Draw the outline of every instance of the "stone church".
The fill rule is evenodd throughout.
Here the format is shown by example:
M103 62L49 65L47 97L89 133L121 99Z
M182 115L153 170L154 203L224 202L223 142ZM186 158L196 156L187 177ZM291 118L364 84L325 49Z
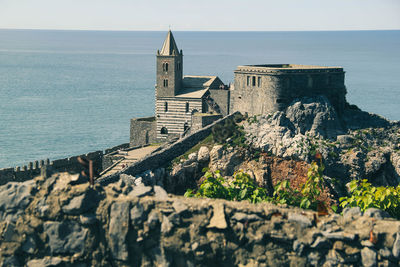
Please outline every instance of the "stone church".
M285 64L252 65L238 66L234 73L234 82L232 86L227 86L216 76L183 76L183 51L179 50L171 31L169 31L161 49L157 51L156 60L156 81L155 92L156 98L155 117L131 119L130 136L130 146L135 147L151 143L162 142L181 137L197 130L230 113L239 111L243 114L255 115L269 113L284 109L296 98L309 96L322 95L326 96L339 113L343 110L346 103L346 88L344 82L344 72L342 67L327 67L307 65Z

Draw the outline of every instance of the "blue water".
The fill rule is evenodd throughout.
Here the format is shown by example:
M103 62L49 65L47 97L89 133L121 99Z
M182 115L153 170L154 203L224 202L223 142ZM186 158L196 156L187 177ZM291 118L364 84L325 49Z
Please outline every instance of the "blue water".
M155 53L160 48L167 32L57 31L27 30L0 30L0 168L25 164L29 161L48 158L54 159L106 148L129 141L129 124L132 117L149 116L154 113ZM313 64L345 67L349 101L367 111L377 113L393 120L400 120L400 31L354 31L348 32L174 32L178 47L184 51L184 73L198 75L217 75L226 83L233 82L233 71L237 65L271 63Z

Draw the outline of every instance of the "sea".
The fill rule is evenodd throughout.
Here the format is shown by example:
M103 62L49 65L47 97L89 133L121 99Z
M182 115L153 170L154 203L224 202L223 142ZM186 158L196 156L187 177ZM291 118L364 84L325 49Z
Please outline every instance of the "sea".
M167 32L145 31L88 31L44 30L0 30L0 168L25 165L30 161L48 158L52 160L103 149L128 142L130 118L154 115L154 96L156 51L161 47ZM342 66L346 72L347 100L366 111L379 114L391 120L400 120L400 31L333 31L293 32L201 32L175 31L174 36L178 46L184 53L184 75L218 75L226 84L233 82L233 72L237 65L276 63L311 64L327 66Z

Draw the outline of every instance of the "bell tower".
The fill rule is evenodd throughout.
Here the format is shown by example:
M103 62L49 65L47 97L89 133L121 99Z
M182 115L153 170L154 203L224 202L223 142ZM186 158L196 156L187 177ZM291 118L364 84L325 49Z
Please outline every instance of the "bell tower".
M183 50L179 51L175 42L172 32L169 30L161 50L157 50L156 63L157 68L156 75L156 97L172 97L178 94L181 89L182 85L183 69L183 55L182 51Z

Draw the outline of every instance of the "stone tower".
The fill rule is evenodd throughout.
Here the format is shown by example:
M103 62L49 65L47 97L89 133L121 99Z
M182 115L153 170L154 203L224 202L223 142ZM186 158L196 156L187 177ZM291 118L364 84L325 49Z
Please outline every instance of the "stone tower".
M167 36L163 44L161 51L157 51L157 55L156 59L157 63L156 80L156 97L169 97L176 96L182 88L183 68L183 55L182 51L183 50L179 51L171 31L168 31Z

